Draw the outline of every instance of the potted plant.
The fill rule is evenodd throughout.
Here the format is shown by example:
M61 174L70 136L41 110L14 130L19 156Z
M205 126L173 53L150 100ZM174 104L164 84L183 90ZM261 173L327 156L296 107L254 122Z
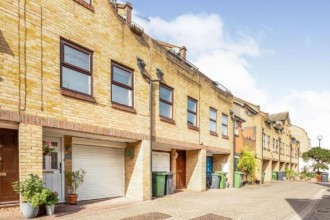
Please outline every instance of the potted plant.
M44 188L44 184L41 178L38 177L38 175L29 174L27 178L23 181L21 182L17 181L12 183L13 187L13 188L16 192L21 194L21 196L22 202L20 206L22 215L26 218L30 219L36 217L38 214L39 209L39 205L43 204L43 200L40 196L40 194Z
M43 144L43 156L46 156L50 153L55 151L55 149L56 148L52 147L51 141L44 141Z
M77 203L78 193L77 195L77 190L81 183L83 183L86 172L82 169L79 169L79 170L66 173L66 177L69 184L71 183L71 188L68 196L69 198L69 203L72 205L76 205Z
M56 192L54 192L48 189L43 189L42 194L44 198L44 203L46 208L46 212L48 216L54 215L55 211L55 203L56 205L59 201L58 197L58 193Z

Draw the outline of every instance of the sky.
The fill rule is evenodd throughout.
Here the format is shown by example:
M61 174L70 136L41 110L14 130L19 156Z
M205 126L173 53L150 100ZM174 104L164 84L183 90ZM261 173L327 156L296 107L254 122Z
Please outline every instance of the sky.
M330 15L330 1L326 0L248 0L206 0L202 1L190 0L173 1L175 0L159 1L131 0L134 10L133 20L144 27L146 33L157 39L180 46L186 46L188 59L193 63L205 74L229 88L234 95L260 105L262 110L271 113L289 111L292 123L302 127L307 131L312 141L312 146L318 146L317 135L324 135L320 146L330 148L330 135L327 128L330 123ZM151 21L147 23L142 17L146 17Z

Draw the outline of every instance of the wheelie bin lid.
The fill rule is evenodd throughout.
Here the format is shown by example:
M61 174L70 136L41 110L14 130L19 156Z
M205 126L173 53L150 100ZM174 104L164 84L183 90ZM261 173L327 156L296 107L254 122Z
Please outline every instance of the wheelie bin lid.
M219 171L215 171L215 173L224 174L225 174L226 176L227 172Z
M153 171L152 174L157 175L167 175L167 172L165 171Z

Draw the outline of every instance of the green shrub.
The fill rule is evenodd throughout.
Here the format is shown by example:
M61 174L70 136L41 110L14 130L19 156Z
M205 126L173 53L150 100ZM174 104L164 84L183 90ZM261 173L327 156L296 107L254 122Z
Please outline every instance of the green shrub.
M44 188L44 184L41 178L37 175L29 174L27 178L23 181L21 182L17 181L12 183L13 189L17 192L21 194L23 203L24 202L27 202L32 203L32 200L34 200L34 204L39 203L36 201L39 201L38 195L37 197L36 195L41 193ZM35 198L32 197L36 196Z
M241 152L237 166L239 171L243 172L247 175L247 179L248 181L253 183L255 180L256 169L258 164L257 161L256 157L254 153L255 152L250 151L246 148L244 148Z

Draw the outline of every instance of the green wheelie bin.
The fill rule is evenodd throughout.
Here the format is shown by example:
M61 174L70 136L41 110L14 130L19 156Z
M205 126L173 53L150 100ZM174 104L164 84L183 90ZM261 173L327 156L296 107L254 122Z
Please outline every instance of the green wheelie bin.
M272 180L278 180L278 172L277 171L273 171L272 174Z
M214 172L218 174L219 174L220 178L220 187L218 188L222 189L225 189L226 187L226 177L227 173L225 172L219 171Z
M165 195L165 188L166 178L167 172L153 172L152 175L152 188L153 196L157 197L161 197Z
M236 171L235 173L234 180L234 187L237 188L241 188L243 185L243 178L244 174L245 173L241 172Z

